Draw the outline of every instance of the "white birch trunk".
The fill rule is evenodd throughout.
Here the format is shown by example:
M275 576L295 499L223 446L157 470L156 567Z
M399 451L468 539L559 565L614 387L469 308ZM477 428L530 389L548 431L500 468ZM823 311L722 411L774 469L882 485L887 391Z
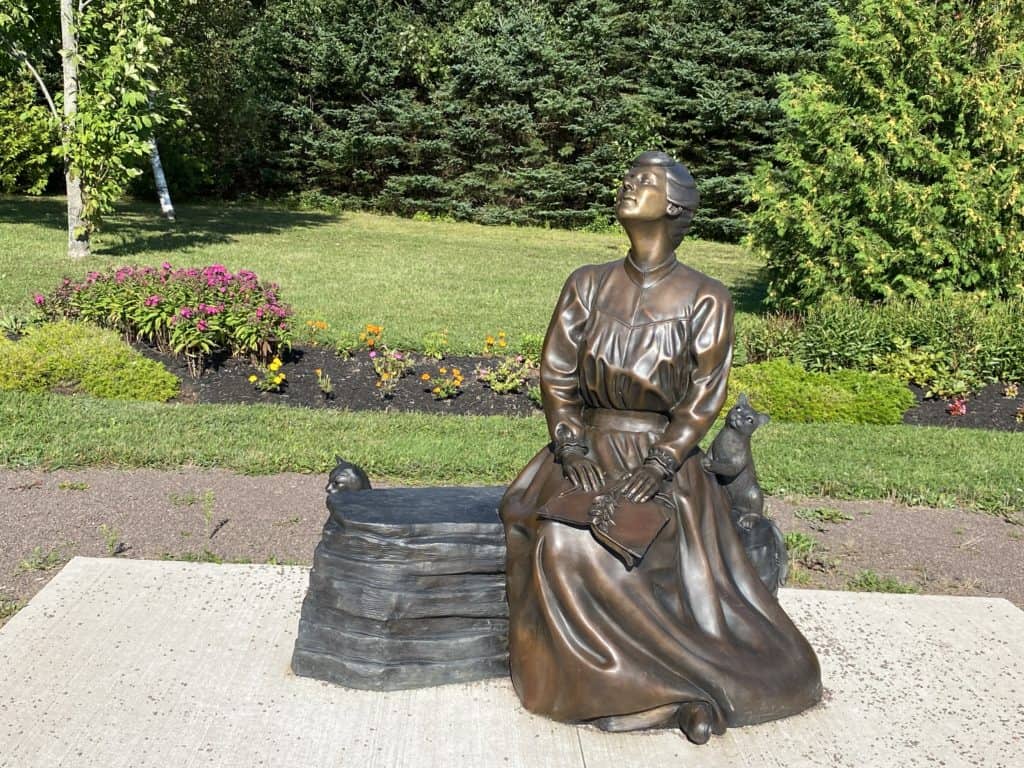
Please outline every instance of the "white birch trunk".
M74 0L60 0L62 51L61 50L64 100L64 117L62 132L67 193L68 227L68 255L75 259L87 257L90 252L89 238L84 217L84 198L81 179L72 172L69 154L70 135L74 128L79 88L78 58L78 39L74 16L75 10Z
M155 184L157 191L161 208L161 212L164 217L170 221L175 221L175 213L171 199L165 175L163 170L158 147L157 141L154 137L150 142L150 156L154 177Z

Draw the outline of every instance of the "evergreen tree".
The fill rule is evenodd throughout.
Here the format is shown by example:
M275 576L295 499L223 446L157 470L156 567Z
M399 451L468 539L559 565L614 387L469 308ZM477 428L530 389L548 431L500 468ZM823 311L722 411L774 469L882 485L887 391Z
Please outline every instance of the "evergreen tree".
M1024 294L1024 5L1014 0L862 0L852 13L836 16L837 44L823 71L794 78L784 88L783 106L792 123L774 152L774 166L762 166L755 181L753 199L760 206L751 223L754 248L765 256L770 283L769 302L780 308L803 308L823 298L842 295L873 301L895 295L922 297L954 290L973 290L995 295Z

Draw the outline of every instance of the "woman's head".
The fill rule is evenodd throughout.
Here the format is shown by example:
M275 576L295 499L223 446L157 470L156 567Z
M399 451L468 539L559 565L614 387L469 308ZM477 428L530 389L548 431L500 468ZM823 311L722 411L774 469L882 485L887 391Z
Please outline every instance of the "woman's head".
M676 248L688 231L699 202L699 194L692 176L687 168L665 153L658 151L649 151L638 156L625 176L618 195L616 212L619 219L654 219L666 217L670 224L672 247Z

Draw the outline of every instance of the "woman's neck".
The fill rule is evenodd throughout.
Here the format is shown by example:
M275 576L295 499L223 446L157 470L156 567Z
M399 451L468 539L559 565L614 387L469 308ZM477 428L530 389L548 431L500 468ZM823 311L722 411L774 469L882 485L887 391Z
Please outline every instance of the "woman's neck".
M630 222L627 232L631 245L629 257L637 268L643 271L653 270L671 261L675 258L669 234L662 220L653 222Z

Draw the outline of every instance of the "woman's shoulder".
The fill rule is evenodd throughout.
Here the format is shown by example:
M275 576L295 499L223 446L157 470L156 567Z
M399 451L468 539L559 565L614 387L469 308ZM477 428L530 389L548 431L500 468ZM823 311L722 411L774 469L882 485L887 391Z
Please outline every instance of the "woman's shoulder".
M602 283L617 267L621 267L622 259L601 264L591 264L580 266L571 273L565 283L565 288L575 290L586 293L594 289Z
M729 289L720 281L680 262L671 276L676 283L687 287L686 293L692 296L695 305L703 301L711 300L719 304L731 306L732 298Z

